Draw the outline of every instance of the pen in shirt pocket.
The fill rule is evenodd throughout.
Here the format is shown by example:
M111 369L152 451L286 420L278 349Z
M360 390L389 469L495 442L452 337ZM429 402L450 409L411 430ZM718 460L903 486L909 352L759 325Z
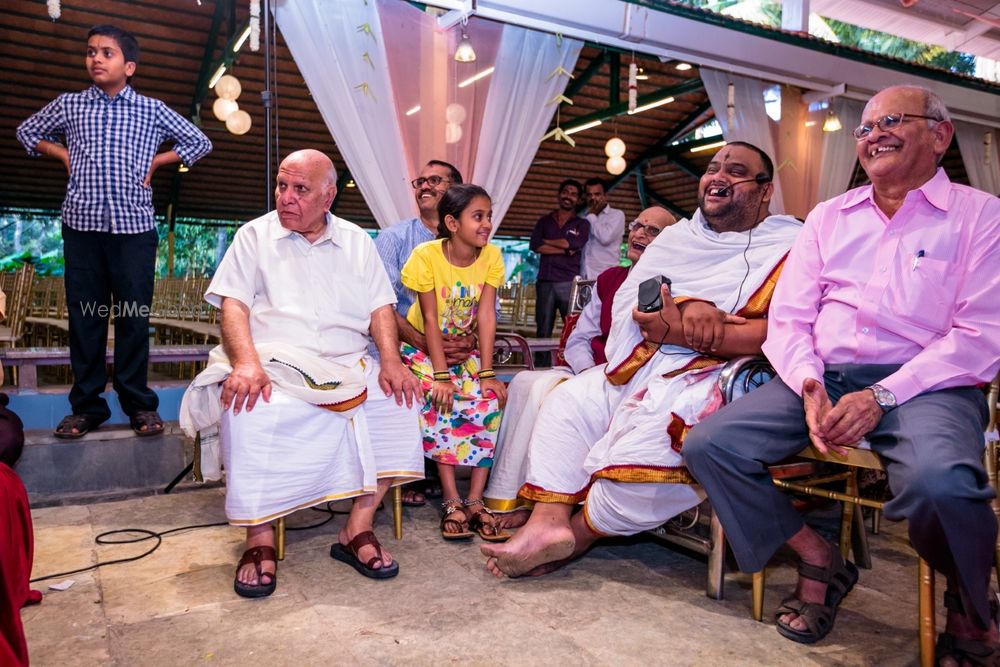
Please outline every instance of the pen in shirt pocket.
M912 263L911 271L916 271L919 266L921 258L925 257L925 251L922 249L915 254Z

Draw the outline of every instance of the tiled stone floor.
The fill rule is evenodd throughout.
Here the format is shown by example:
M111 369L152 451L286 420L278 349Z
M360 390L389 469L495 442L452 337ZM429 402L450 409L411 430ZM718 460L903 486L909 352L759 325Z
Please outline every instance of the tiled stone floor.
M885 523L886 531L871 538L876 568L862 572L860 584L844 603L831 636L814 646L797 645L777 635L769 614L791 587L795 572L787 560L769 569L764 624L751 620L749 576L728 573L725 601L715 601L704 596L704 562L644 537L603 546L557 573L531 580L497 580L484 572L478 543L446 543L439 537L435 508L406 509L404 540L391 539L388 515L380 512L377 532L402 565L399 577L388 581L369 581L327 555L343 517L315 530L289 533L287 559L278 565L278 591L268 599L252 601L237 597L232 590L233 569L241 549L241 531L230 527L207 528L167 536L159 550L145 559L75 576L76 584L65 592L46 591L43 603L22 612L34 665L295 665L645 665L908 665L916 662L916 562L901 527ZM154 530L224 520L222 489L214 488L81 506L50 507L34 511L36 540L35 577L143 552L149 543L96 547L94 537L103 531L134 526ZM321 515L307 510L290 518L290 524L314 523Z

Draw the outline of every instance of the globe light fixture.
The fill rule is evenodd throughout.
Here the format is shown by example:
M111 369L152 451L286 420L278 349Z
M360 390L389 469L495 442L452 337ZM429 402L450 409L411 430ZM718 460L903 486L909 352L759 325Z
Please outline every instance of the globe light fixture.
M250 130L252 123L250 115L245 110L237 110L228 116L225 122L227 130L231 133L237 135L242 135L246 133Z
M625 159L621 156L615 156L608 159L606 163L606 170L613 175L619 175L624 172L627 165Z
M231 75L224 75L219 78L214 87L217 97L229 100L236 100L242 92L241 84L237 78Z
M213 113L219 121L225 122L231 114L239 110L238 102L237 101L219 97L214 101L212 108Z
M626 145L623 140L616 136L608 140L605 145L605 154L610 158L621 157L625 155L626 151Z

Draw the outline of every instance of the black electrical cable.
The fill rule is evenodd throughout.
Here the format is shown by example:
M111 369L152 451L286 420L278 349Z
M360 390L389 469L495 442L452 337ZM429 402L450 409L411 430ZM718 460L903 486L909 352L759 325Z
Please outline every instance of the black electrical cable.
M228 522L212 523L183 526L160 532L139 528L118 529L101 533L95 537L95 543L99 545L114 545L140 543L150 539L155 540L155 544L145 552L136 556L97 563L89 566L68 571L41 576L31 579L28 583L32 583L89 571L105 566L136 561L151 555L161 546L164 536L184 531L206 528L229 526ZM337 515L348 515L348 511L331 509L332 501L327 503L325 507L312 507L313 511L329 514L327 518L319 523L294 527L287 527L286 531L298 531L314 529L327 524ZM108 539L118 534L139 534L139 537L116 539ZM384 506L380 504L379 509Z

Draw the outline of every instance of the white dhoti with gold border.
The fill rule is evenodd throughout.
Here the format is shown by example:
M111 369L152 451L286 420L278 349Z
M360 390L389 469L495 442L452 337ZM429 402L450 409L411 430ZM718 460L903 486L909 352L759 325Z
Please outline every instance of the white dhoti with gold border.
M548 370L522 371L516 374L508 387L508 397L499 431L494 460L484 498L489 508L502 511L511 510L526 503L516 497L526 478L529 443L543 403L558 385L574 377L572 370L568 368L553 368Z
M529 448L527 478L518 495L534 502L582 503L589 527L600 535L628 535L652 528L699 503L704 496L683 465L681 451L686 430L722 406L722 398L716 382L724 362L681 347L646 342L631 317L640 281L662 274L671 277L674 300L700 299L710 301L723 310L752 318L764 317L785 256L800 226L789 216L771 216L754 229L751 238L745 233L714 233L696 213L695 219L671 225L649 246L616 295L611 333L607 345L608 366L568 380L552 391L541 409Z
M201 434L200 468L206 479L219 479L224 466L227 486L226 513L232 525L259 525L316 504L375 492L379 479L394 478L393 486L423 478L423 458L420 443L417 403L408 408L386 397L378 385L379 363L365 356L352 366L342 366L290 346L271 343L255 347L273 387L269 402L260 397L254 407L234 415L231 409L223 411L219 403L223 383L232 369L221 346L211 351L209 365L195 378L183 397L179 420L187 435Z
M226 474L226 515L232 525L258 525L318 504L375 492L378 479L393 477L395 485L423 477L423 459L419 444L418 412L416 407L397 406L394 399L386 399L376 387L352 418L348 418L275 390L269 403L258 402L253 410L234 416L228 410L221 420L221 445Z

